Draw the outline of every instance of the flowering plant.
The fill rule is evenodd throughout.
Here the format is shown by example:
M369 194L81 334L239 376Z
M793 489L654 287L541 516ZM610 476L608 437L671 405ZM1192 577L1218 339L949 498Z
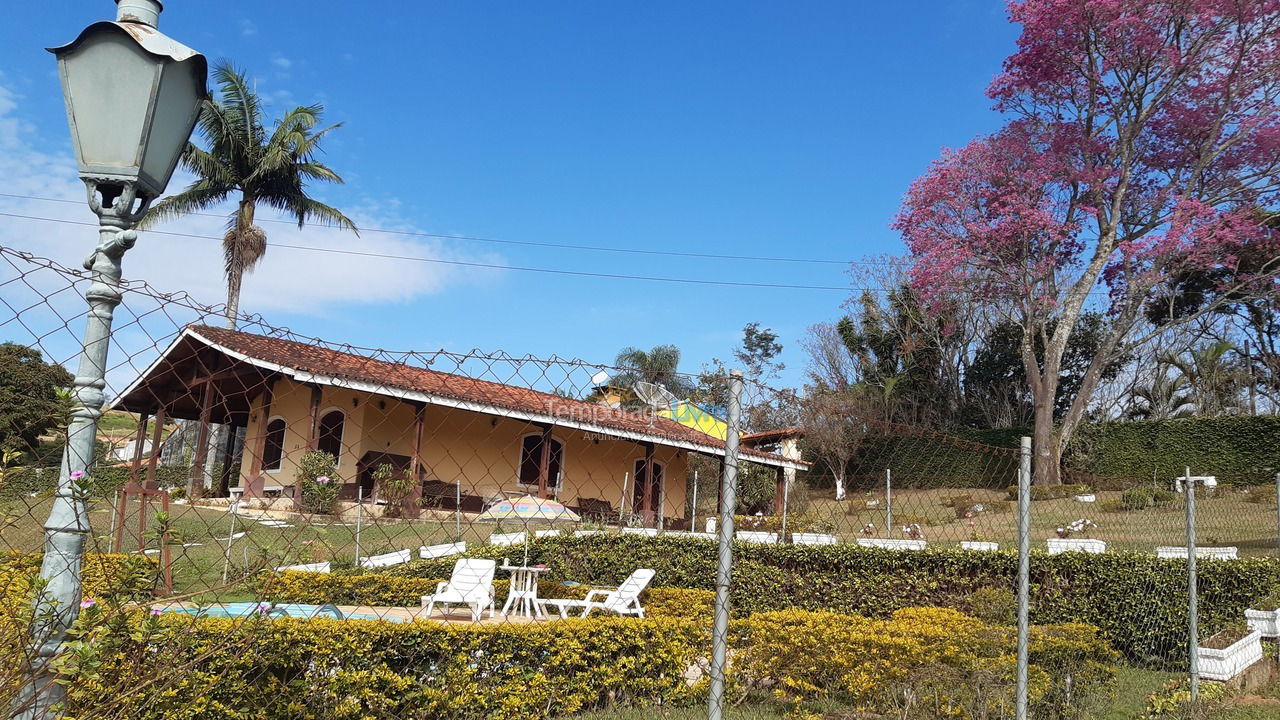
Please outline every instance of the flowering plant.
M331 514L336 509L341 482L336 473L336 459L327 452L314 450L304 454L300 461L295 477L300 494L301 506L304 511L323 514Z
M1063 527L1057 527L1056 534L1061 538L1068 538L1075 534L1084 533L1087 535L1089 531L1098 527L1096 523L1088 519L1081 518L1074 521Z

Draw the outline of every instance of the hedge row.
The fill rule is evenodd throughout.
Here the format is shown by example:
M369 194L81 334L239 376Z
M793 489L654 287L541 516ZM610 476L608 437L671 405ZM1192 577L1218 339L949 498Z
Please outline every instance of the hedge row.
M91 553L84 557L82 568L82 597L120 601L139 600L149 597L157 581L158 565L155 560L142 555L104 554ZM7 598L27 595L31 582L40 570L42 554L9 552L0 554L0 594Z
M9 499L52 492L58 484L59 467L22 466L5 470L0 488L0 499ZM129 465L103 465L94 468L90 474L92 496L109 498L127 482L130 470ZM158 484L163 488L183 487L187 480L188 468L176 466L158 466L156 476Z
M793 609L826 610L882 618L901 608L927 606L969 609L974 591L1015 587L1017 557L1009 552L986 553L947 549L907 552L846 545L819 546L736 544L732 592L735 614ZM1153 664L1176 663L1184 659L1187 621L1186 562L1129 553L1034 555L1031 568L1033 623L1078 622L1096 626L1132 661ZM542 538L530 544L530 561L548 565L548 581L571 580L586 584L616 585L638 566L656 570L654 586L714 590L715 544L698 539L618 535ZM1240 621L1246 608L1280 585L1280 557L1199 563L1199 626L1207 631ZM447 577L453 560L414 561L385 571L403 577ZM511 552L509 547L487 547L468 551L470 556L500 559Z
M169 616L133 621L145 626L111 634L93 645L112 649L67 679L69 717L128 717L132 720L297 718L301 720L349 720L418 718L520 720L559 716L615 703L662 704L687 702L696 691L683 676L697 658L705 655L706 634L690 623L672 620L588 619L551 623L453 626L441 623L398 623L352 620L265 620L203 619ZM162 626L148 633L146 624Z
M1195 475L1216 475L1220 481L1239 484L1274 483L1275 473L1280 472L1280 416L1239 416L1134 422L1112 422L1081 426L1072 440L1067 459L1071 466L1099 475L1149 481L1153 477L1166 482L1182 474L1188 465Z

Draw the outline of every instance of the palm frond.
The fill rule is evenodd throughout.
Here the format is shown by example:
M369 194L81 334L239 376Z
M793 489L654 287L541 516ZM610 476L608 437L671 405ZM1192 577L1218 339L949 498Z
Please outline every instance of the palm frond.
M197 180L185 190L175 195L165 198L151 207L136 227L140 230L149 229L165 221L207 209L224 201L235 188L216 184L206 180Z
M299 229L303 226L305 222L314 222L319 224L336 226L359 235L358 229L354 223L337 209L308 197L304 194L299 194L288 199L283 209L298 220Z

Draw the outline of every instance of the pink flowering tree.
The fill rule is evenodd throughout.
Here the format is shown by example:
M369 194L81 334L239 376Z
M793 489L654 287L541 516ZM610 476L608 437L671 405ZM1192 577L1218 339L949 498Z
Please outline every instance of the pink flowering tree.
M1144 310L1170 296L1171 277L1223 269L1233 286L1217 296L1277 293L1275 260L1249 272L1240 272L1240 255L1280 257L1280 241L1263 226L1264 208L1276 208L1280 163L1280 0L1024 0L1010 3L1010 18L1023 26L1017 49L987 92L1008 121L1002 130L944 154L910 188L895 222L913 257L912 286L935 312L962 302L979 303L1021 324L1022 355L1034 403L1036 483L1057 483L1061 453L1084 414L1108 363L1162 329L1143 324ZM1103 309L1109 324L1073 403L1055 425L1054 405L1065 349L1084 310ZM1188 322L1215 309L1211 302L1170 322Z

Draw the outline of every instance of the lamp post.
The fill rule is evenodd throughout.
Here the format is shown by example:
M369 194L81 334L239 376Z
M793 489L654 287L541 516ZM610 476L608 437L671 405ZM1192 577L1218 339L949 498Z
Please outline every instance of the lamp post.
M82 557L90 528L83 480L92 465L97 424L104 401L105 373L114 309L120 302L121 258L138 237L132 228L167 184L197 120L206 94L207 65L203 56L160 33L156 28L162 7L160 0L117 0L117 20L90 25L70 44L50 49L57 61L80 178L86 183L89 208L99 217L99 243L83 264L93 279L85 294L89 308L74 389L75 404L50 516L45 524L45 545L36 598L26 681L17 699L17 717L32 720L52 718L62 698L62 687L54 682L52 662L80 609Z

